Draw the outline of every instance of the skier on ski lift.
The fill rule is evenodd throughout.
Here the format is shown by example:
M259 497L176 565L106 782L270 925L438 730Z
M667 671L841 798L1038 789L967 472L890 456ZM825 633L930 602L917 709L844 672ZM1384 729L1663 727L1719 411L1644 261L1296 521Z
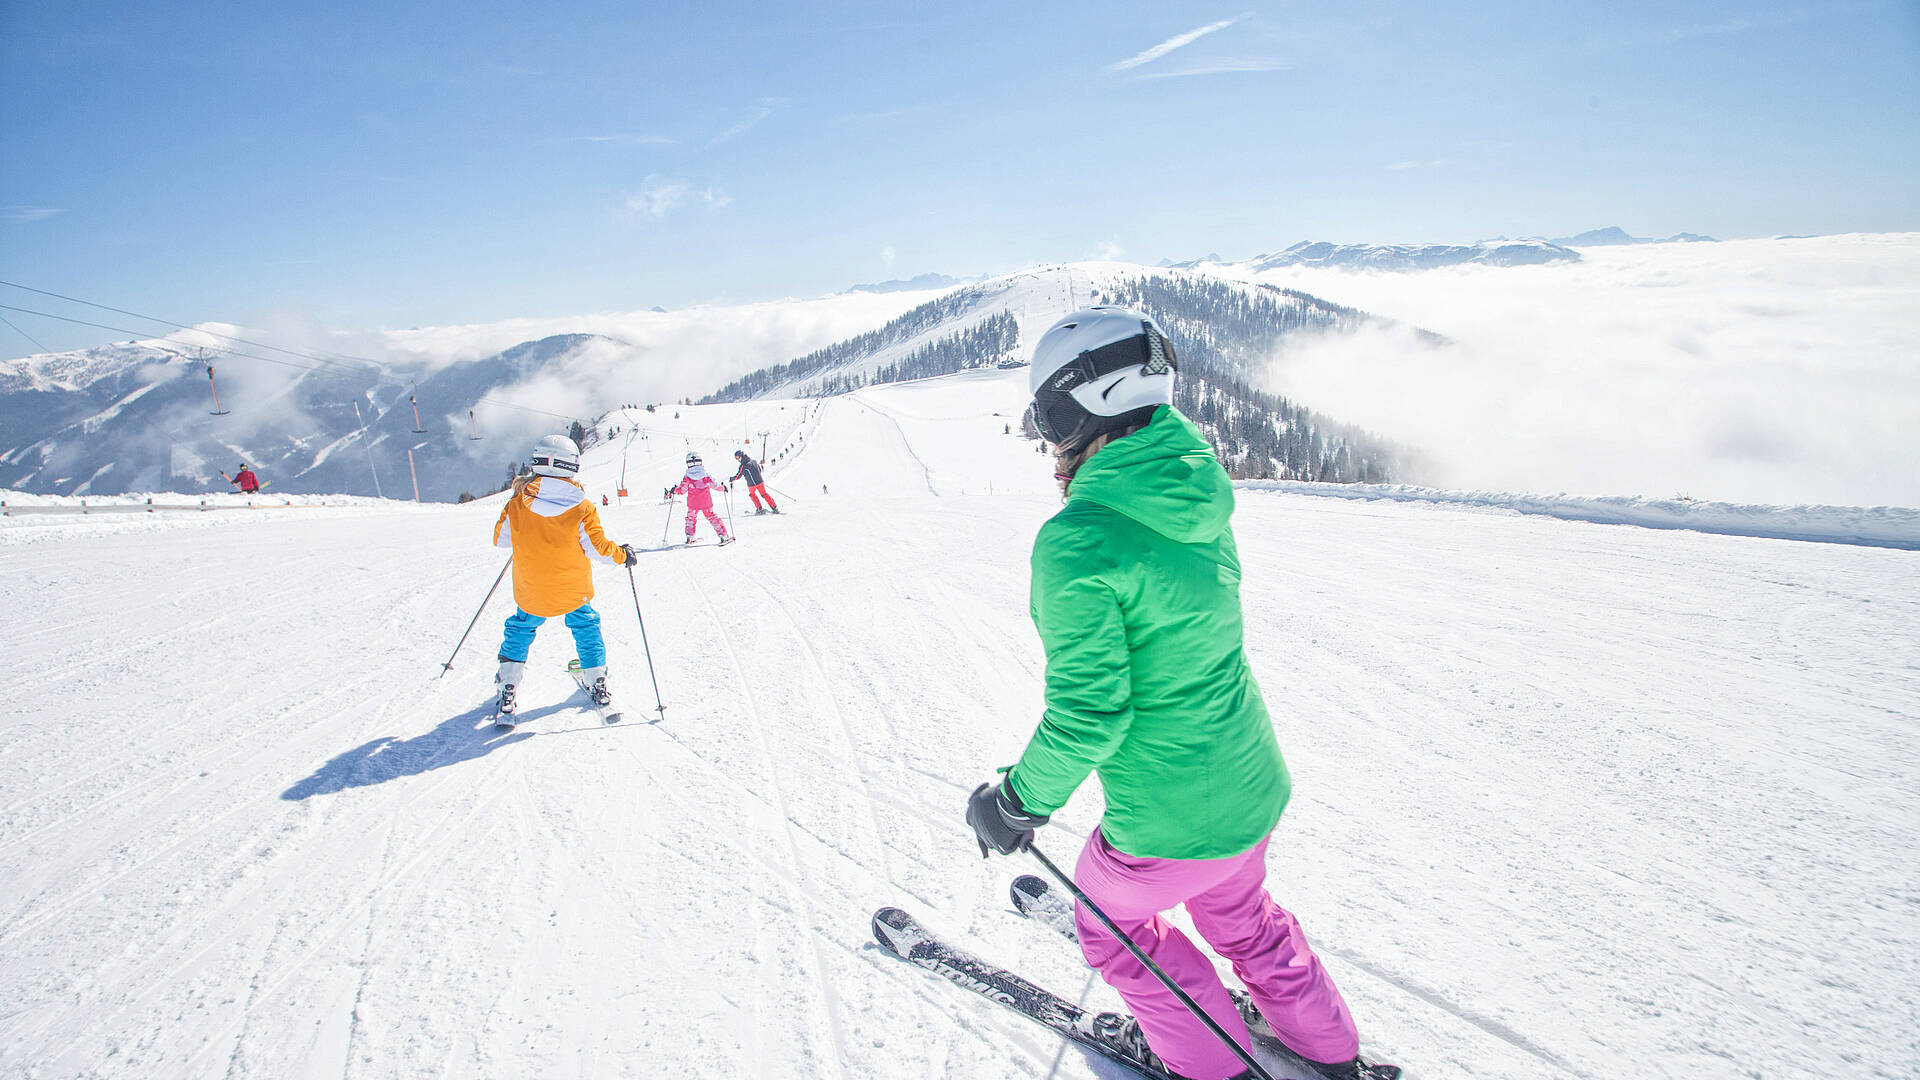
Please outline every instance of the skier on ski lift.
M242 493L249 494L256 494L261 488L261 484L256 474L250 470L245 462L239 464L237 473L229 479L231 484L237 486Z
M687 500L687 513L685 525L685 544L695 543L697 515L703 513L718 534L720 544L724 546L733 540L724 523L713 508L713 491L723 490L723 485L707 473L698 454L690 451L685 458L685 472L679 484L666 490L666 497L684 494Z
M1073 877L1080 888L1243 1047L1249 1045L1248 1027L1205 954L1160 914L1183 903L1202 937L1228 959L1272 1032L1329 1080L1387 1080L1399 1070L1364 1062L1349 1009L1292 915L1273 902L1264 885L1266 847L1290 795L1290 778L1245 654L1231 483L1199 429L1172 406L1176 363L1171 346L1153 321L1121 307L1099 307L1066 316L1037 341L1031 366L1032 410L1039 433L1056 448L1056 474L1066 506L1040 528L1032 554L1032 614L1047 654L1044 715L1021 757L996 784L980 784L966 811L983 853L1022 850L1093 770L1099 773L1107 807L1082 850ZM1125 999L1132 1017L1112 1017L1107 1033L1124 1052L1156 1057L1179 1078L1219 1080L1252 1072L1087 910L1076 907L1075 923L1084 956Z
M779 515L779 509L773 498L766 490L760 465L743 450L735 450L734 455L738 462L738 469L728 483L745 479L748 485L748 494L753 503L755 515L760 515L769 512ZM766 504L764 508L760 505L763 498Z
M494 544L512 550L513 586L516 611L506 619L496 679L499 688L496 712L509 717L516 709L516 695L537 629L547 618L562 616L574 639L582 684L598 707L612 705L606 681L606 654L598 615L593 608L592 561L626 566L636 557L631 545L616 545L605 538L597 513L575 477L579 467L579 448L566 436L552 435L538 440L530 460L530 471L513 479L510 496L494 527Z

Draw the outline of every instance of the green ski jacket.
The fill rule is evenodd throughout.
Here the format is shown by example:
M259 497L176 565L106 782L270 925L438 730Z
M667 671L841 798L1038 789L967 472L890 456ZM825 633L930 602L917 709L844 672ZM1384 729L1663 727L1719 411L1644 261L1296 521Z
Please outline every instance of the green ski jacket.
M1105 794L1104 835L1116 849L1138 858L1211 859L1240 854L1272 832L1290 795L1290 781L1262 697L1244 657L1239 562L1230 526L1234 495L1228 478L1197 427L1172 407L1161 407L1145 429L1101 448L1077 471L1066 506L1040 528L1032 555L1031 612L1047 653L1044 718L1008 778L1025 808L1050 815L1061 807L1092 770L1098 772Z

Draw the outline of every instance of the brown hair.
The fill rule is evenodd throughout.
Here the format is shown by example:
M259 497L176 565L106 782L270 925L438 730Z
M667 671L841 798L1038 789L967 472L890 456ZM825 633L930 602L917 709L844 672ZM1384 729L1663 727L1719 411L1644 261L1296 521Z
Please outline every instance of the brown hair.
M1096 453L1108 444L1138 432L1147 426L1147 420L1108 432L1095 437L1082 446L1069 449L1057 449L1055 456L1055 477L1060 489L1062 501L1066 501L1073 478L1080 467Z
M524 496L527 486L537 478L537 474L529 472L517 475L512 481L511 485L513 492L513 497L517 499Z

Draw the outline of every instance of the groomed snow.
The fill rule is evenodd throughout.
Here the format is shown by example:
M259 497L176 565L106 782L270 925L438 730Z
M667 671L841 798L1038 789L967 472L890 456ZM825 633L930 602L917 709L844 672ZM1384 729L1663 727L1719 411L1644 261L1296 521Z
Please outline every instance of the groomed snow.
M0 597L10 613L0 754L0 1073L22 1076L647 1076L867 1078L1116 1077L1116 1071L869 944L868 915L889 903L1058 992L1107 1008L1116 1001L1066 944L1011 914L1004 888L1030 861L980 858L960 817L967 791L1017 754L1038 713L1043 659L1027 617L1026 558L1035 528L1057 507L1047 459L1004 429L1024 372L881 387L829 401L686 409L674 432L588 451L587 488L612 496L626 449L630 497L602 511L613 538L654 548L681 523L657 497L688 444L713 455L779 423L787 455L768 475L786 514L737 518L739 545L648 552L634 578L667 712L657 721L626 572L602 568L596 582L624 724L602 726L561 670L572 651L559 625L541 633L513 735L482 727L505 596L495 597L448 675L435 677L502 565L487 536L498 504L0 518ZM1352 1003L1367 1045L1430 1079L1499 1077L1910 1077L1920 1048L1920 899L1913 882L1920 807L1920 557L1909 551L1603 525L1449 505L1242 489L1237 517L1251 652L1297 784L1270 855L1271 887L1302 919ZM1092 784L1040 836L1056 860L1070 855L1100 813Z

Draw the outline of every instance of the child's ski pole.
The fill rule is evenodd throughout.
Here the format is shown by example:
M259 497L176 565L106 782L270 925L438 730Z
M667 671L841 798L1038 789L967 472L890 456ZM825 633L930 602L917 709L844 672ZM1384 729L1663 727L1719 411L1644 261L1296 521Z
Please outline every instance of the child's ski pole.
M458 653L494 594L512 562L512 556L510 555L482 603L447 662L443 663L443 672L435 678L442 677L451 668L453 660Z
M657 711L664 721L664 705L661 699L653 662L644 626L644 617L641 611L632 564L629 561L628 566L630 582L643 641L643 648L648 662L650 678L656 694Z

